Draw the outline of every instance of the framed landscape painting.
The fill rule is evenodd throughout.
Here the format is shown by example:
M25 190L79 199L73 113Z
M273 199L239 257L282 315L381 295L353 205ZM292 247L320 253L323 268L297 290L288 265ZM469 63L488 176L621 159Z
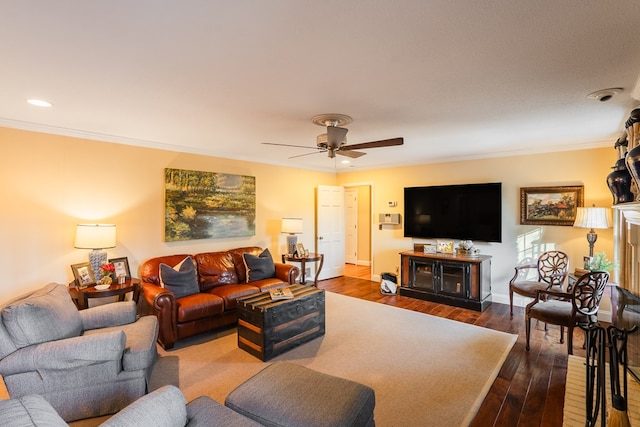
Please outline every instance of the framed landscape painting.
M256 195L256 177L250 176L166 168L165 173L165 241L169 242L174 241L251 236L255 235Z
M572 226L576 217L577 207L582 207L584 203L584 186L552 186L548 187L525 187L520 189L520 224L531 225L549 225Z

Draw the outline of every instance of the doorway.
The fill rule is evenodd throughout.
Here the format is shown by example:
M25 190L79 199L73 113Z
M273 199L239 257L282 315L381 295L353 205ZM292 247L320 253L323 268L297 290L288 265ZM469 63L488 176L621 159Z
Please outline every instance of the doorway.
M344 185L345 191L345 262L344 275L348 277L355 277L368 280L371 280L372 270L372 185L368 184Z

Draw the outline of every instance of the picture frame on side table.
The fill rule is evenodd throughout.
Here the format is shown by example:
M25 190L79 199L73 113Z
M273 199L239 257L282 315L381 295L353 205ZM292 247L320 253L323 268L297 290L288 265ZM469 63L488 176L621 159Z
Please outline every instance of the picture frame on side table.
M114 274L117 280L120 276L124 275L127 280L131 279L131 275L128 261L128 257L122 257L118 258L112 258L107 261L115 266L115 270Z
M302 243L297 243L296 246L296 256L299 258L304 258L305 256L305 249Z
M520 224L527 225L544 225L573 226L576 217L577 207L582 207L584 204L584 186L552 186L548 187L526 187L520 188Z
M85 288L92 285L96 284L95 276L90 263L88 262L70 265L74 276L76 286L79 288Z
M437 240L436 243L437 251L438 253L449 254L453 254L454 250L454 241L452 240Z

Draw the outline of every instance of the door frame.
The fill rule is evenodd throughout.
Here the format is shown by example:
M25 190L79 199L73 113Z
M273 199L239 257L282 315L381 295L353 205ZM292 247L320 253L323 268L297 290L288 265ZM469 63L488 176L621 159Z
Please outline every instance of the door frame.
M370 230L370 259L371 257L370 268L371 280L374 280L373 274L375 261L374 251L375 247L375 230L374 211L375 201L374 182L370 181L366 181L362 182L358 182L340 184L343 188L354 187L368 186L370 189L370 203L369 212L371 229Z

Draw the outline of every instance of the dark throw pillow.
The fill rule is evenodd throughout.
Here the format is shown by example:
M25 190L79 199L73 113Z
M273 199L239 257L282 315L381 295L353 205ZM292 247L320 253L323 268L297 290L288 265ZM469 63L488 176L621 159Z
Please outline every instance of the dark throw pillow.
M246 253L243 254L243 258L247 273L246 275L248 283L263 279L275 277L275 266L271 255L268 249L266 249L258 256Z
M161 263L159 269L161 284L161 286L173 292L176 298L180 298L186 296L199 293L199 289L194 261L191 257L187 257L174 267Z

